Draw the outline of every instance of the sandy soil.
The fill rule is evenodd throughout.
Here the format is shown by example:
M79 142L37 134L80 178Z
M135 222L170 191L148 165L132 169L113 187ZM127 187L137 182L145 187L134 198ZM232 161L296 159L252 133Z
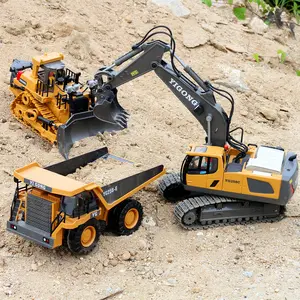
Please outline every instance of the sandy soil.
M140 192L136 197L144 205L145 219L142 227L130 237L118 237L108 233L102 236L98 248L87 257L74 257L63 249L50 251L5 232L14 189L13 170L35 160L45 165L61 160L58 151L12 118L8 109L13 98L8 89L10 64L13 58L30 60L32 56L48 51L59 51L65 54L65 61L70 69L83 72L83 79L90 79L98 68L111 62L125 52L154 25L163 24L171 27L177 41L177 53L205 79L235 88L236 109L233 124L244 126L246 140L253 143L279 145L300 154L299 121L300 112L299 103L300 85L295 70L300 68L299 31L296 27L297 41L291 37L288 30L271 27L263 34L257 34L248 27L249 19L242 23L236 22L229 7L208 8L199 1L185 0L184 5L192 11L188 18L175 17L168 8L160 7L147 0L107 1L76 0L52 1L24 0L0 0L0 71L0 147L1 151L0 192L0 299L100 299L120 289L124 291L115 299L296 299L300 298L300 246L299 193L296 193L287 210L288 217L276 224L261 224L220 228L203 231L185 231L175 222L172 205L164 202L154 189ZM71 156L107 145L112 153L137 163L139 167L98 163L77 173L76 178L88 182L92 177L100 182L113 180L162 163L170 170L179 170L188 143L204 140L204 132L183 106L153 73L119 88L119 100L131 115L128 129L112 136L96 137L81 141L71 152ZM194 28L205 31L206 39L200 47L187 48L182 41L190 41L198 31ZM279 48L287 52L287 61L280 65L277 53ZM257 64L251 56L256 52L264 59ZM131 259L125 260L129 250Z

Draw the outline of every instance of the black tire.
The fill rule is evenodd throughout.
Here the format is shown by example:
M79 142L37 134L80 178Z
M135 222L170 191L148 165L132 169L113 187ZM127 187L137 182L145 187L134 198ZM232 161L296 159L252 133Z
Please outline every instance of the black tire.
M101 227L99 222L95 219L90 219L89 221L72 230L69 230L68 234L67 235L67 244L70 251L75 254L87 254L91 252L96 246L98 242L100 237ZM90 244L88 243L84 244L82 240L82 235L85 230L90 230L94 232L95 234L94 238L90 239L92 240ZM85 229L88 228L89 226L89 229Z
M112 220L115 231L120 235L129 235L131 234L139 228L141 224L143 216L143 210L142 206L138 201L130 199L131 200L126 200L125 202L121 203L116 207L115 208L111 216L115 218ZM126 224L126 217L128 213L133 214L131 213L135 214L135 219L129 227L129 223Z

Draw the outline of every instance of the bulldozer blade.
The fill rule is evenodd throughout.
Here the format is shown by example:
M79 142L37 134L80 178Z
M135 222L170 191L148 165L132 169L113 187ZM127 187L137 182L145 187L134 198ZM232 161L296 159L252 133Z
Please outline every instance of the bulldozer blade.
M129 115L126 111L119 103L117 99L116 92L114 92L110 90L104 92L96 98L98 99L96 104L93 110L94 114L94 116L98 118L98 119L108 123L118 125L121 127L126 128L127 126L127 120L129 116Z
M114 124L100 120L94 116L93 111L88 111L86 112L78 113L71 116L69 120L64 124L58 127L57 138L58 147L59 151L65 159L68 159L69 150L71 149L74 142L78 141L85 138L97 135L99 133L117 131L122 130L128 126L123 127L117 124Z

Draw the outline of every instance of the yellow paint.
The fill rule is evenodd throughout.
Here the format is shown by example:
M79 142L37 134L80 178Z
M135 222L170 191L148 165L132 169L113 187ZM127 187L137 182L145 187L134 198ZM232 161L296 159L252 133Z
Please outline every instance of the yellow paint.
M54 81L54 77L49 77L49 81L53 83L53 90L47 94L38 93L37 89L39 81L38 77L38 73L40 66L49 63L63 60L64 56L60 53L50 53L35 57L32 60L33 65L32 70L27 69L22 74L20 78L21 80L27 82L25 86L14 77L13 84L16 86L24 88L24 92L17 88L10 86L10 89L15 96L15 98L10 106L11 111L15 118L53 144L57 142L57 128L48 125L48 129L43 128L43 123L36 117L41 116L52 121L57 126L64 124L70 118L70 111L68 103L65 105L62 101L58 102L57 97L59 94L61 97L66 96L66 93L62 90L63 86L58 86ZM89 94L85 92L84 96L90 100ZM73 81L67 84L72 85Z

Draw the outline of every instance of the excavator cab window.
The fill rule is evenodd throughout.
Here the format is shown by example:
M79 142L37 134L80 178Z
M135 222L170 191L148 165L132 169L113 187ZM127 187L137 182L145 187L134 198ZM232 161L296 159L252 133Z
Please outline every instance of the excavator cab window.
M186 164L188 165L187 172L189 174L198 174L202 175L207 174L212 174L216 172L218 168L218 158L199 156L191 156L187 159Z

